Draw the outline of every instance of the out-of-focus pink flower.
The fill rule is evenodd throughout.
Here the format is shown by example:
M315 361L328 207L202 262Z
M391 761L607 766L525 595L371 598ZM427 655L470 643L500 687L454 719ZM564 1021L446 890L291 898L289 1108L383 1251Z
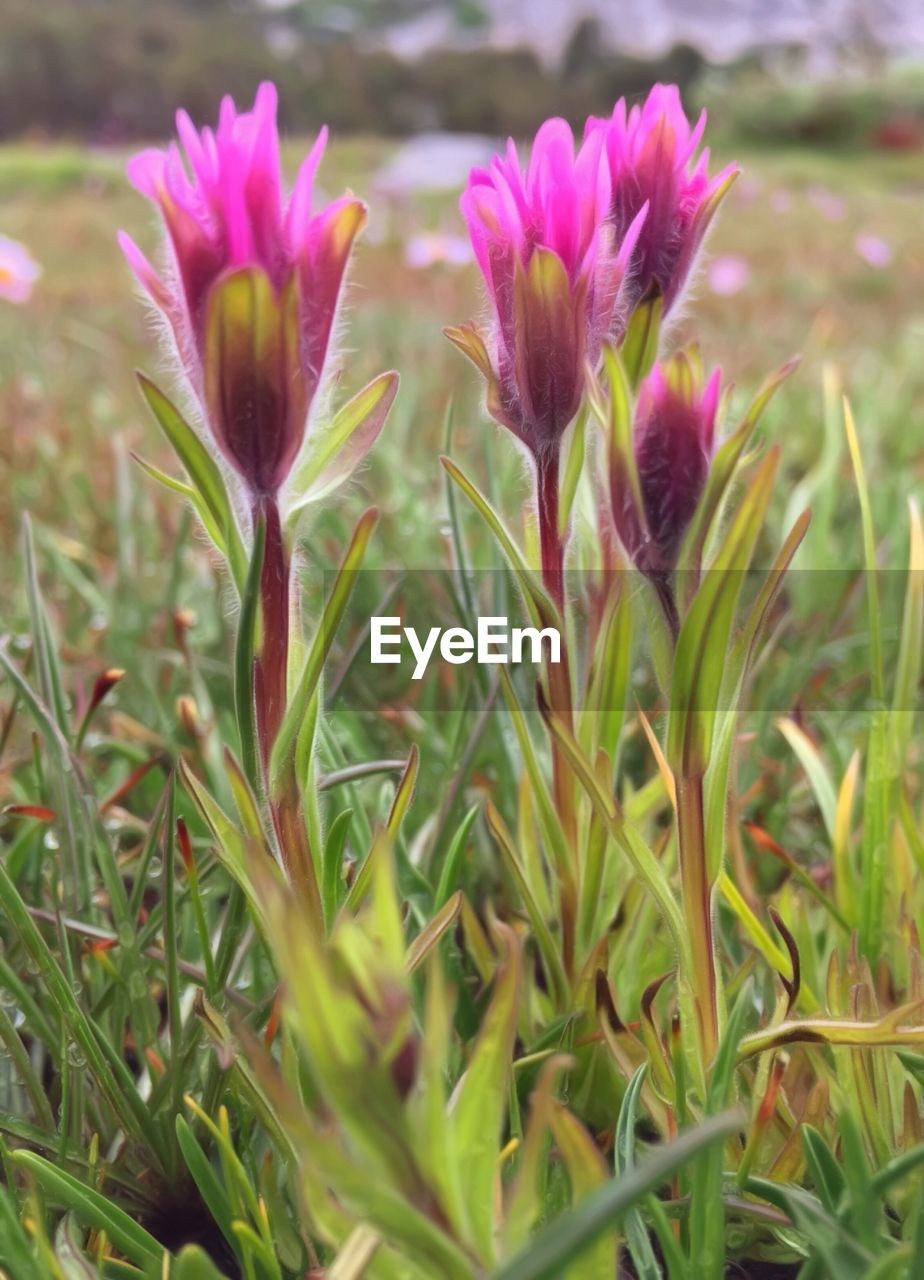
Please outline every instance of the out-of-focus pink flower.
M648 214L640 233L632 268L632 305L661 296L665 314L676 304L718 207L740 170L732 163L713 178L708 177L709 149L697 153L707 119L704 111L692 128L684 112L677 86L657 84L652 88L644 104L627 111L625 100L620 99L609 119L589 118L585 138L603 137L609 168L609 207L617 238L621 237L647 203Z
M571 128L561 119L545 121L536 136L525 172L521 167L512 140L504 156L495 156L489 169L473 169L461 205L478 262L488 287L493 320L487 342L475 326L446 330L447 336L475 363L488 382L488 410L538 456L557 450L562 434L577 413L584 390L586 363L596 364L604 337L622 336L629 313L626 272L647 212L644 200L626 224L616 227L608 217L610 194L601 132L593 131L576 151Z
M744 175L736 184L733 199L740 204L749 204L758 199L764 189L760 178L753 174Z
M889 242L874 233L864 232L857 235L854 241L854 247L859 256L869 265L878 269L883 269L889 266L893 259L893 252Z
M808 198L817 210L829 221L840 221L845 218L848 208L847 201L842 197L835 194L821 184L813 184L808 191Z
M630 559L641 572L654 577L673 571L682 540L700 499L707 478L714 445L715 426L722 376L717 368L703 385L697 363L682 353L655 367L640 386L633 428L633 448L638 484L637 489L621 475L611 475L611 502L616 529Z
M19 304L27 302L31 296L34 284L41 275L41 268L31 256L25 246L18 242L0 235L0 299Z
M732 296L742 291L750 283L751 273L749 265L743 258L733 255L721 255L709 261L706 271L707 280L711 291L720 296Z
M782 188L777 188L771 193L770 202L773 211L779 213L786 213L790 211L792 207L792 197L789 191Z
M464 237L436 232L428 233L417 233L409 237L405 245L405 263L416 269L426 269L438 265L462 266L472 260L472 248Z
M129 164L130 181L158 206L166 226L170 250L167 272L159 276L131 239L122 232L121 247L138 278L171 325L181 361L199 399L214 438L253 496L277 494L302 446L310 407L322 377L347 261L354 238L366 220L365 205L348 195L313 214L311 188L327 137L324 129L301 167L289 200L284 198L280 168L276 89L266 82L259 88L252 111L238 113L230 97L223 100L217 130L195 128L185 112L178 112L177 127L186 160L177 144L139 154Z

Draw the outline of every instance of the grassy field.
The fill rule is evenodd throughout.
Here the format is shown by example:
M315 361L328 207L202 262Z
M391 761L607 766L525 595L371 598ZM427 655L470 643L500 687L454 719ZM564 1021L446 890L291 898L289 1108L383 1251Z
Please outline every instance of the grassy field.
M179 474L136 389L136 367L170 381L114 236L121 226L153 253L158 239L145 202L125 183L122 155L25 144L0 150L0 233L25 243L44 272L28 305L0 304L0 636L43 689L60 682L61 714L78 722L97 675L111 666L127 672L78 747L136 917L142 971L109 973L96 935L56 916L58 828L28 827L4 805L60 805L64 788L36 741L29 702L0 683L0 834L11 884L0 888L5 913L20 894L67 961L86 1015L116 1029L155 1121L153 1132L114 1112L42 1050L24 1087L0 1003L0 1158L14 1142L55 1157L89 1184L99 1171L82 1146L91 1129L113 1139L109 1192L167 1248L197 1237L182 1209L191 1184L173 1137L172 1101L192 1092L212 1115L227 1101L248 1178L270 1197L265 1153L277 1136L219 1051L199 1056L199 1027L164 956L172 937L192 985L223 995L202 966L198 893L185 880L180 903L147 887L167 766L181 759L231 806L221 748L235 741L230 591L218 563L182 502L143 475L133 452ZM768 958L787 957L768 937L770 898L786 919L802 962L801 1017L825 1011L870 1020L921 998L921 742L899 717L902 758L883 765L869 713L871 631L862 578L864 532L839 397L852 402L869 488L888 697L899 662L909 540L908 499L924 491L924 172L918 156L770 151L736 155L743 169L709 243L709 258L671 341L697 336L707 365L720 364L743 410L765 375L797 352L804 358L761 421L761 439L780 443L781 469L756 559L766 566L795 517L808 505L815 513L766 648L752 675L731 787L729 864L740 896L726 895L719 915L730 1002L754 979L762 1014L784 1013ZM496 689L448 668L420 689L369 676L353 660L368 616L384 607L391 569L427 570L450 598L442 571L457 567L460 534L471 564L497 570L501 558L473 512L450 506L440 461L452 401L451 453L520 534L529 486L520 458L482 414L475 376L439 330L477 315L482 304L474 266L410 266L406 245L417 232L464 233L453 197L414 194L372 206L369 231L354 257L338 403L382 369L398 368L403 381L392 416L361 474L317 513L301 537L308 630L358 517L373 502L382 516L331 658L318 757L325 836L355 871L394 795L395 760L420 759L416 798L396 839L397 881L411 934L460 887L485 922L496 912L527 940L537 917L498 853L506 822L524 846L550 920L557 900L513 733ZM819 1196L824 1157L795 1153L803 1123L823 1132L847 1170L847 1188L829 1204L823 1230L861 1213L870 1171L920 1147L922 1057L874 1048L855 1055L796 1046L778 1058L787 1100L760 1122L772 1054L743 1066L752 1124L742 1163L769 1177L807 1182ZM664 728L644 628L640 629L619 753L617 792L672 874L669 797L634 699ZM226 929L227 875L188 796L176 793L205 869L204 897L237 1004L262 1036L276 995L266 949L239 914ZM614 870L598 911L612 907L609 972L618 1007L637 1019L644 992L677 958L636 878ZM906 1167L878 1184L883 1200L846 1246L839 1234L815 1276L893 1276L924 1251L919 1180L886 1198ZM728 1193L729 1251L780 1267L746 1275L790 1276L815 1228L797 1199L750 1213ZM550 1044L570 1036L571 1018L552 1019L541 927L518 1036L510 1124L516 1126ZM74 1033L66 995L45 1007L28 992L43 976L20 932L0 955L0 978L39 1045ZM637 1040L617 1073L591 1056L604 1032L594 1022L568 1096L609 1160L616 1141L611 1075L630 1076ZM456 1078L484 1012L493 970L467 932L449 966L460 993L450 1078ZM231 1276L293 1278L319 1262L311 1242L279 1238L276 1271L245 1243L230 1252L212 1223L207 1248ZM882 821L892 861L879 867L881 965L872 974L849 939L861 916L865 847ZM326 194L369 193L389 147L364 139L333 145L322 172ZM135 1258L150 1246L100 1220L43 1174L47 1197ZM233 1191L225 1133L196 1129ZM45 671L39 593L50 616L60 668ZM542 1221L569 1200L560 1166L553 1165ZM51 1081L54 1116L37 1101L41 1068ZM92 908L108 921L114 885L94 895ZM851 1108L861 1116L842 1149L838 1125ZM740 288L725 297L716 263L737 276ZM464 818L490 797L501 819ZM378 1276L436 1276L439 1272L388 1270L386 1250ZM280 964L312 966L318 955L292 951ZM191 1175L220 1226L210 1183ZM588 844L609 839L587 812ZM406 996L420 1014L424 972ZM370 759L382 765L358 780L349 769ZM644 1100L650 1116L662 1116L661 1094ZM674 1208L696 1191L675 1182ZM316 1062L298 1078L310 1096ZM484 576L473 589L505 598Z

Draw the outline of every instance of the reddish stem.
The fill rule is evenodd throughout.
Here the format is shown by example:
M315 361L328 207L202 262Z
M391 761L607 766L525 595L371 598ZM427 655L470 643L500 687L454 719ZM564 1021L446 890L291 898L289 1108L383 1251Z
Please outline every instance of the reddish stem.
M305 824L297 779L292 766L274 789L269 780L269 761L287 706L287 677L291 599L291 566L285 545L278 503L274 496L266 495L255 500L253 508L254 524L261 516L265 521L265 542L260 588L262 622L260 650L256 660L254 686L257 727L268 801L281 859L290 879L302 895L318 928L322 917L319 891Z
M564 544L559 532L559 450L553 449L537 455L537 487L541 566L543 581L560 614L564 616L564 572L563 568Z
M287 701L287 676L290 606L290 566L285 547L278 504L275 497L265 496L256 500L253 510L254 524L262 514L265 521L265 544L260 586L262 618L262 639L257 664L255 685L257 724L264 768L267 764L284 715Z
M557 449L536 456L537 490L542 582L554 602L564 626L565 591L564 574L564 542L559 529L559 454ZM573 779L570 767L557 742L552 740L553 792L559 820L577 870L577 831ZM566 637L562 634L561 663L548 665L548 690L552 710L570 732L573 727L570 668ZM575 898L575 881L562 881L561 896L563 956L566 970L571 975L574 959L574 934L577 909Z

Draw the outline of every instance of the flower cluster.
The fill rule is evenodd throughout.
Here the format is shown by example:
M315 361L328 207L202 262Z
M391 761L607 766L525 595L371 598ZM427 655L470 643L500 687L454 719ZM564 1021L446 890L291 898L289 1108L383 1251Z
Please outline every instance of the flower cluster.
M176 142L166 150L146 150L129 163L132 184L158 206L165 224L171 252L166 274L159 275L127 234L120 235L122 247L140 282L169 322L182 364L201 405L209 430L224 457L242 478L252 499L278 495L302 446L309 412L323 375L346 264L354 239L367 218L364 203L348 195L317 212L312 211L313 182L327 140L324 130L302 164L289 199L285 199L281 182L276 89L268 82L259 88L252 112L238 113L229 97L223 101L217 130L195 128L185 112L178 112L177 125L187 164Z
M488 290L491 326L485 336L473 325L446 331L486 377L488 411L526 446L536 461L540 531L554 564L542 564L550 586L561 574L561 539L541 526L559 518L548 489L557 483L557 460L563 434L578 412L585 392L587 372L598 364L603 343L622 345L637 314L654 326L679 304L715 212L738 172L734 164L710 178L708 150L700 150L706 113L691 127L675 86L655 85L644 104L629 109L621 99L608 119L590 118L577 148L567 123L551 119L540 128L524 171L512 142L488 169L474 169L460 204ZM676 367L652 370L639 392L634 438L642 502L613 492L613 519L627 552L645 573L669 571L708 474L718 390L717 375L700 394Z

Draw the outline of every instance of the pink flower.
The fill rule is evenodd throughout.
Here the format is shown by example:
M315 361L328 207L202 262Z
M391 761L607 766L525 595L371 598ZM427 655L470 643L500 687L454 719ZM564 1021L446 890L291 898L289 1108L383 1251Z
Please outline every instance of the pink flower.
M857 235L854 242L855 249L859 256L869 265L878 269L883 269L891 264L893 255L891 247L888 242L876 234L865 232Z
M472 258L472 251L469 243L463 236L449 235L437 231L415 233L408 238L405 245L405 262L411 268L424 270L438 265L461 266L468 264Z
M719 296L731 296L740 292L748 285L751 277L750 267L743 258L733 255L722 255L711 260L708 264L706 273L710 289Z
M610 188L609 207L617 237L623 235L646 203L649 211L640 235L632 267L632 305L661 296L665 314L677 303L717 209L739 171L733 163L711 179L708 174L709 155L708 148L696 155L707 119L704 111L692 129L683 109L677 86L656 84L643 105L627 110L624 98L618 101L610 119L589 118L584 135L588 140L601 135L608 159Z
M840 221L844 219L849 209L846 200L832 192L821 184L813 184L808 191L808 198L820 213L830 221Z
M138 278L170 324L183 365L202 407L210 430L226 459L244 480L252 497L278 494L303 443L309 410L323 375L345 269L354 238L366 220L365 206L349 195L312 214L312 182L326 142L325 129L302 164L289 200L284 198L280 168L276 89L264 82L250 112L238 113L230 97L223 100L217 129L196 130L185 111L177 114L177 127L186 160L175 142L165 150L148 150L132 158L128 172L133 185L159 207L168 234L169 264L160 277L130 238L121 232L120 245Z
M714 445L715 424L720 394L721 373L716 369L703 386L697 363L683 353L654 368L639 388L633 431L633 448L637 486L626 476L611 473L611 502L616 529L630 559L641 572L653 577L667 575L675 568L678 552L705 486Z
M18 304L27 302L31 296L34 283L41 276L41 268L32 258L25 246L4 236L0 236L0 299Z
M491 309L491 330L487 342L474 326L447 330L447 336L476 364L488 382L488 412L513 432L537 457L557 450L563 433L577 412L584 392L586 363L596 364L604 337L623 334L627 317L626 272L645 214L643 203L618 233L608 220L609 186L601 134L592 134L576 152L571 128L561 119L545 121L536 136L527 168L522 170L512 140L504 156L495 156L488 169L473 169L460 204L488 290Z

